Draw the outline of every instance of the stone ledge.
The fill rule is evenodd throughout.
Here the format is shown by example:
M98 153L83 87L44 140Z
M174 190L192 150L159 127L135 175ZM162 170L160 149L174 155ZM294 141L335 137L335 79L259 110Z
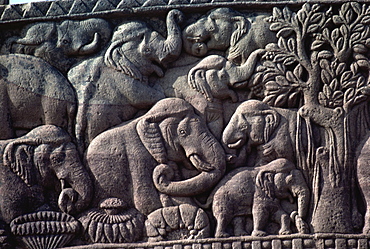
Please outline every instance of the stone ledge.
M365 249L370 248L370 235L354 234L328 234L298 235L294 234L292 235L274 235L263 237L256 237L248 236L224 238L213 238L197 240L186 240L170 241L151 243L136 243L114 244L96 244L81 246L64 247L67 249L88 249L92 248L97 249L113 248L142 249L270 249L291 248L295 249L312 248L324 249L329 248L352 248Z

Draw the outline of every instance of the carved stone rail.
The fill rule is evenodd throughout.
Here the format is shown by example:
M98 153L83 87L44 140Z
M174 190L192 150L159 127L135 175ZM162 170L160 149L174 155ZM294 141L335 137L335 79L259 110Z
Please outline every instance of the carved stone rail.
M324 234L306 235L284 235L274 236L274 235L258 238L250 236L210 239L171 241L152 243L136 243L114 244L96 244L83 246L65 247L65 249L88 249L92 248L97 249L115 248L124 249L272 249L281 249L286 248L299 249L303 248L308 249L327 249L331 248L342 249L346 248L357 249L365 249L370 248L370 236L347 234Z

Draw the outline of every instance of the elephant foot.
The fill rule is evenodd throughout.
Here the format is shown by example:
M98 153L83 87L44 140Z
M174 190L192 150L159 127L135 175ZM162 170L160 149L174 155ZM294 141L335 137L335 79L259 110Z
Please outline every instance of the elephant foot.
M261 237L269 235L265 232L260 230L253 230L252 234L250 235L255 236Z
M235 236L245 236L250 235L243 229L237 229L239 230L235 230L234 233Z
M292 233L290 230L280 230L279 233L279 235L288 235Z
M162 236L158 235L160 236L152 237L148 237L148 242L151 243L162 241L164 240Z
M230 237L230 234L226 232L216 232L215 235L216 238L225 238Z

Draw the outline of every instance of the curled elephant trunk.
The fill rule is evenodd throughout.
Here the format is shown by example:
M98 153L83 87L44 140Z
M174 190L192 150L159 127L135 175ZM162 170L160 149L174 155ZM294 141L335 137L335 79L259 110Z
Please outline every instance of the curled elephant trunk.
M216 142L209 151L211 152L206 154L204 158L210 158L210 160L206 160L202 157L195 153L192 153L189 157L189 159L195 168L199 170L201 173L189 179L178 181L172 181L175 175L174 170L170 165L164 164L160 164L154 169L153 176L153 180L155 187L161 192L173 196L192 196L200 194L210 189L217 184L224 174L226 169L226 165L225 154L221 146Z
M97 33L95 33L94 36L93 41L90 43L83 46L78 50L77 54L82 55L86 55L91 54L95 52L99 49L100 43L100 35Z

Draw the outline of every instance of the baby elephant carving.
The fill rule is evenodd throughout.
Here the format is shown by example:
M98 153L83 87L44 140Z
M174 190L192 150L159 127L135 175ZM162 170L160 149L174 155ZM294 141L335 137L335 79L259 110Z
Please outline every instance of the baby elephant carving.
M264 231L269 220L278 223L280 226L279 234L288 234L292 233L290 227L292 218L297 228L299 233L308 233L308 226L303 220L307 212L309 201L309 190L302 174L292 163L285 159L280 158L275 160L268 164L263 166L254 168L244 167L233 170L221 180L209 198L207 204L212 202L212 208L213 214L217 221L215 237L226 237L230 236L227 232L228 227L234 220L234 236L246 235L245 224L235 221L240 221L241 217L253 214L253 236L264 236L268 234ZM292 212L291 217L282 207L280 201L284 199L288 199L292 202L296 201L298 206L297 210Z

